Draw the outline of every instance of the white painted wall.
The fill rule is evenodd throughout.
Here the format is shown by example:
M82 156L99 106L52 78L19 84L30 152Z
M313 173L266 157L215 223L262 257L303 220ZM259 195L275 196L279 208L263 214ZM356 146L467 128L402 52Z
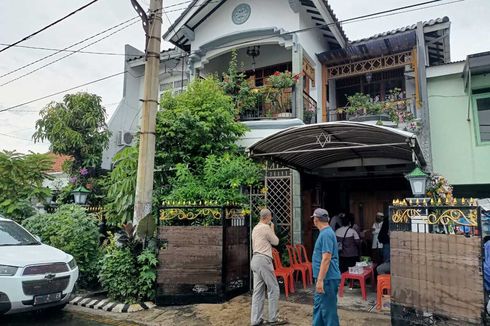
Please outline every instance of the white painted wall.
M318 108L317 115L317 121L321 122L322 116L322 107L321 109L322 101L322 66L317 58L316 54L323 52L328 50L328 44L319 29L313 29L306 32L298 33L298 43L302 46L304 53L304 57L307 58L315 69L315 87L310 87L310 96L317 101ZM311 19L305 8L301 6L300 15L300 28L303 29L315 26L315 24Z
M260 1L244 0L229 0L223 5L195 30L195 39L191 44L192 51L211 41L227 35L245 31L274 27L288 31L297 30L299 27L299 22L298 15L292 11L287 1L279 0L264 0ZM232 20L232 13L236 6L242 3L250 4L251 12L249 19L244 23L240 25L235 25Z
M292 61L291 50L277 45L262 45L260 48L260 55L255 58L256 63L254 67L259 68ZM201 75L213 74L217 72L219 76L228 69L231 58L231 52L227 52L211 60L201 68ZM243 71L250 70L252 69L252 58L246 54L246 48L242 48L237 51L237 60L239 65L239 69L242 70L242 63L243 65Z

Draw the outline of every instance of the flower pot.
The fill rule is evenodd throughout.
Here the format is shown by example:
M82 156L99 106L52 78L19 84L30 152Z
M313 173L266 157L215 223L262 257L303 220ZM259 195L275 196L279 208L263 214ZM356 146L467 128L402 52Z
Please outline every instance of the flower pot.
M277 114L277 118L290 118L292 117L292 113L288 112L282 112L284 113L279 113Z

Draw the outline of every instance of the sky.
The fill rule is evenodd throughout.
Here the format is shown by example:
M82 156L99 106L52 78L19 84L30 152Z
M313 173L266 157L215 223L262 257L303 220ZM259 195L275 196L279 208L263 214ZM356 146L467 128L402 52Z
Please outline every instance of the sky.
M85 49L85 51L110 52L118 55L75 54L16 81L0 87L0 109L15 105L123 71L124 67L124 46L129 44L139 49L144 48L144 32L139 22ZM397 14L360 22L344 24L343 28L351 41L423 21L445 16L451 18L451 57L453 61L465 59L466 55L490 50L488 39L490 32L490 0L444 0L440 6ZM136 16L129 0L100 0L93 5L21 44L25 46L63 48ZM89 2L89 0L0 0L0 44L11 44ZM49 143L34 143L31 139L39 111L51 101L61 101L63 94L55 96L4 112L0 112L0 150L14 150L24 153L29 151L40 152L48 152ZM328 0L330 5L340 20L421 2L424 0ZM87 91L100 96L110 118L122 96L124 78L120 75L73 91ZM0 76L54 52L50 51L19 48L12 48L0 53ZM183 0L164 0L168 18L164 16L162 30L163 34L186 6ZM0 78L0 85L69 53L65 52L12 74ZM148 0L139 0L144 9L148 9ZM169 48L170 44L162 43L164 48Z

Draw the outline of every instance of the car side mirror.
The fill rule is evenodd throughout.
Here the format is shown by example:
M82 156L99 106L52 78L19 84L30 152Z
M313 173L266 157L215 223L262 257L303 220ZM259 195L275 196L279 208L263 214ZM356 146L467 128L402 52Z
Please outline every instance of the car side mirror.
M41 242L41 238L39 236L35 235L34 234L34 238L39 242Z

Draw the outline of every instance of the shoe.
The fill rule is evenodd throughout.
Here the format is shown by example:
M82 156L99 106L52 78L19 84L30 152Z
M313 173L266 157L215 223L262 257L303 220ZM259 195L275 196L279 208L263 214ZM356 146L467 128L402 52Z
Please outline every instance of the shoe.
M255 324L251 324L251 326L258 326L265 325L265 321L263 319L261 320L257 323Z
M270 321L265 325L284 325L289 324L288 320L284 318L279 317L274 321Z

